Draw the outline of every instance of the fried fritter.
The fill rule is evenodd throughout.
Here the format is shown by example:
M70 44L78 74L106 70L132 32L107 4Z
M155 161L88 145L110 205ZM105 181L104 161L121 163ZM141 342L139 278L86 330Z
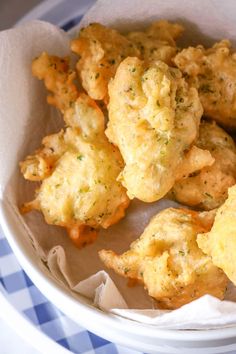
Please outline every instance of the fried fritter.
M206 254L210 256L214 264L223 270L230 280L236 285L236 185L228 189L228 197L224 204L218 209L212 229L209 232L198 235L197 240L198 245L202 250Z
M150 25L146 31L147 34L156 38L159 38L160 40L168 42L170 45L175 46L175 42L182 34L184 30L183 26L177 23L172 23L166 20L158 20L160 21L156 21Z
M81 78L83 87L93 99L100 100L104 100L108 103L108 84L110 79L113 78L118 67L122 60L129 56L147 60L162 60L170 64L177 51L175 43L175 39L181 35L183 31L183 27L178 24L173 24L163 20L155 22L143 32L131 32L126 35L121 35L118 31L104 26L98 23L93 23L80 31L78 38L73 40L71 44L72 51L79 55L79 60L77 64L77 69Z
M78 90L74 82L76 75L74 71L70 69L69 62L69 58L63 58L55 56L49 55L44 51L40 56L33 61L32 66L32 74L40 80L44 80L45 85L48 90L54 94L47 96L48 103L53 105L57 107L63 114L72 106L78 97Z
M228 188L236 183L236 148L233 139L221 128L214 123L202 122L200 126L200 130L198 139L196 143L197 147L209 150L214 160L213 164L200 169L187 178L182 179L176 182L172 190L169 195L174 199L183 204L190 206L194 206L200 209L209 210L219 207L226 199Z
M77 69L81 78L83 87L93 99L108 101L107 90L108 83L111 77L113 77L120 62L125 58L129 56L139 56L139 52L133 43L123 36L117 31L106 27L98 23L92 23L87 27L80 30L79 38L72 40L71 47L72 51L79 55L79 60L77 64Z
M124 216L124 211L129 204L129 200L124 189L117 178L123 167L123 160L117 148L110 144L104 133L104 118L103 114L94 101L84 94L79 94L71 79L75 74L70 72L67 59L62 59L55 57L50 57L45 53L33 62L33 73L39 78L45 80L46 87L54 94L49 97L49 102L57 106L64 114L64 118L67 124L67 128L54 135L48 136L43 139L44 147L21 163L21 170L25 178L31 180L42 180L34 201L25 204L24 210L38 209L42 212L47 223L66 227L70 236L77 245L81 246L94 240L97 232L93 229L106 228L115 223ZM59 68L57 63L65 63Z
M148 61L161 60L169 65L173 64L171 59L177 54L177 49L175 41L182 33L184 30L182 26L178 24L169 22L164 20L160 20L162 21L157 21L151 24L145 31L141 31L131 32L127 34L127 38L133 43L134 43L140 52L139 58L143 59Z
M106 266L112 269L117 273L125 277L138 280L143 283L149 295L157 300L160 308L175 309L200 297L207 294L223 299L228 280L224 273L212 263L211 259L202 252L198 247L196 240L197 234L209 230L214 219L211 214L194 212L189 210L169 208L164 210L152 218L151 221L144 231L140 238L132 243L129 250L119 256L110 250L100 250L99 256Z
M200 45L196 47L191 47L184 49L174 58L174 62L177 66L184 74L189 83L198 89L201 102L203 106L205 115L212 118L225 127L236 129L236 54L230 51L231 43L227 40L223 40L220 42L215 44L212 48L206 49Z
M109 90L110 102L108 107L109 119L106 134L111 142L118 146L125 162L125 167L119 178L128 191L128 195L131 199L135 197L146 202L153 202L163 197L173 186L175 182L175 178L181 174L181 164L185 158L185 154L191 146L197 137L201 116L203 111L196 89L188 86L178 69L170 68L164 63L159 61L150 65L136 58L127 58L118 67L115 77L109 84Z

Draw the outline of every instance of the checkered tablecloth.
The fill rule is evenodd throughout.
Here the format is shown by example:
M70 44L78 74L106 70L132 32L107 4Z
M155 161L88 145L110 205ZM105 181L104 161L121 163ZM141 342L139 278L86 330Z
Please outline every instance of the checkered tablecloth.
M0 228L0 291L15 308L37 328L59 344L68 349L74 353L87 354L138 354L138 352L121 347L109 342L104 339L97 336L81 327L66 316L62 312L46 299L42 293L37 288L23 270L19 264L6 239Z

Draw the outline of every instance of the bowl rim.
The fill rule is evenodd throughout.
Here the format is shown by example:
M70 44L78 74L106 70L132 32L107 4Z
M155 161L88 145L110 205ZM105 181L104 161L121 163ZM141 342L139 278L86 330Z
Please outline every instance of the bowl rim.
M18 232L16 222L14 223L12 212L8 205L2 199L0 202L0 223L4 233L10 245L20 264L35 284L44 295L61 310L75 321L75 312L80 314L80 321L77 320L77 323L82 325L95 333L94 328L94 324L90 323L90 320L86 320L86 315L93 313L94 323L99 322L115 329L120 329L120 323L128 325L128 329L127 333L143 336L145 330L145 336L149 338L156 338L180 341L205 341L232 338L236 337L236 324L229 327L206 330L190 330L162 329L156 328L154 325L144 324L113 314L101 310L85 302L79 301L73 294L51 277L43 272L37 264L37 258L30 255L28 250L24 245L24 240L15 236ZM31 251L35 252L31 244Z
M91 324L89 321L85 321L86 315L90 312L93 316L95 324L97 319L100 323L105 323L106 325L120 330L121 324L125 324L129 325L129 332L143 336L145 328L145 336L151 338L159 338L169 340L174 340L179 342L184 341L192 341L205 342L211 340L232 338L236 337L236 324L231 327L207 330L172 330L155 328L154 325L143 324L114 314L104 312L88 304L81 302L71 293L58 283L55 279L44 273L37 263L36 259L32 258L27 250L24 246L24 242L17 235L18 233L17 228L12 221L11 211L9 211L8 207L0 197L0 224L7 239L18 261L27 274L42 293L54 304L77 323L82 325L97 334L100 335ZM37 17L36 14L30 12L20 20L17 24L27 21L31 15ZM74 306L81 314L82 321L76 320L74 314ZM67 32L70 36L78 30L79 24ZM40 5L35 8L36 12L43 10ZM45 0L41 6L51 1ZM58 3L58 0L53 0L53 3ZM32 251L34 250L31 244Z

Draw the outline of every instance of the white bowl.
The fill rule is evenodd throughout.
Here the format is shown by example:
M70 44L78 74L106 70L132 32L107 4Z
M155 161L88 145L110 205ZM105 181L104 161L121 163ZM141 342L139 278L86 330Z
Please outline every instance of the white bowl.
M11 246L21 265L35 284L48 299L53 303L62 311L79 324L98 335L110 341L141 351L148 353L197 353L221 353L236 349L236 325L230 328L207 330L163 330L157 329L153 326L143 324L122 318L112 314L103 312L89 305L84 298L74 294L56 282L37 257L32 245L25 236L26 233L23 225L18 218L18 216L10 206L6 199L0 201L0 222L4 232ZM199 1L194 4L199 7ZM232 13L227 13L232 19ZM18 183L16 178L12 183ZM171 16L176 18L176 13ZM165 13L162 17L168 17Z
M49 272L47 273L41 263L35 255L35 252L32 246L25 237L25 230L12 209L8 207L7 203L1 202L0 207L0 222L4 232L13 250L21 265L32 280L44 295L62 311L76 322L96 334L110 341L141 351L148 353L196 353L196 347L198 353L210 354L213 353L224 353L228 351L236 349L236 326L229 328L209 330L160 330L150 325L146 325L122 318L118 316L103 312L87 304L82 295L79 300L73 296L73 293L68 291L51 277Z

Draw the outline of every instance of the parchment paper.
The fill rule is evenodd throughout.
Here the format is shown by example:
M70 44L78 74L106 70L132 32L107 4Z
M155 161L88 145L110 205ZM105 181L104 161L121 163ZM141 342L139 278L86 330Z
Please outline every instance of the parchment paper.
M0 182L0 197L18 212L20 222L26 225L25 237L30 237L39 258L46 262L53 276L60 282L75 292L83 295L99 308L139 322L149 323L161 328L211 328L231 326L236 323L236 303L235 288L231 284L226 297L229 301L220 301L210 296L205 296L175 311L165 311L156 309L155 304L141 286L129 287L126 280L110 271L106 271L98 256L98 250L104 248L122 252L127 249L130 243L140 235L152 216L167 206L178 206L176 203L164 200L157 203L147 204L134 200L128 209L126 217L117 224L101 232L96 242L80 250L73 246L62 228L47 225L40 213L32 212L23 218L18 211L19 205L33 197L36 184L25 181L19 172L18 162L40 145L42 137L50 132L57 132L62 125L62 120L55 110L48 107L46 103L46 91L42 83L31 76L31 60L43 51L59 55L69 55L69 37L55 26L39 21L35 21L26 25L0 33L0 159L1 163ZM123 28L137 28L142 24L158 18L178 19L187 24L193 23L185 36L185 42L198 43L203 41L195 35L201 33L213 39L227 37L234 40L233 32L234 24L218 6L218 1L201 2L204 8L200 10L198 1L172 1L165 2L154 0L145 1L137 0L110 1L102 0L97 3L83 20L82 25L96 21Z

